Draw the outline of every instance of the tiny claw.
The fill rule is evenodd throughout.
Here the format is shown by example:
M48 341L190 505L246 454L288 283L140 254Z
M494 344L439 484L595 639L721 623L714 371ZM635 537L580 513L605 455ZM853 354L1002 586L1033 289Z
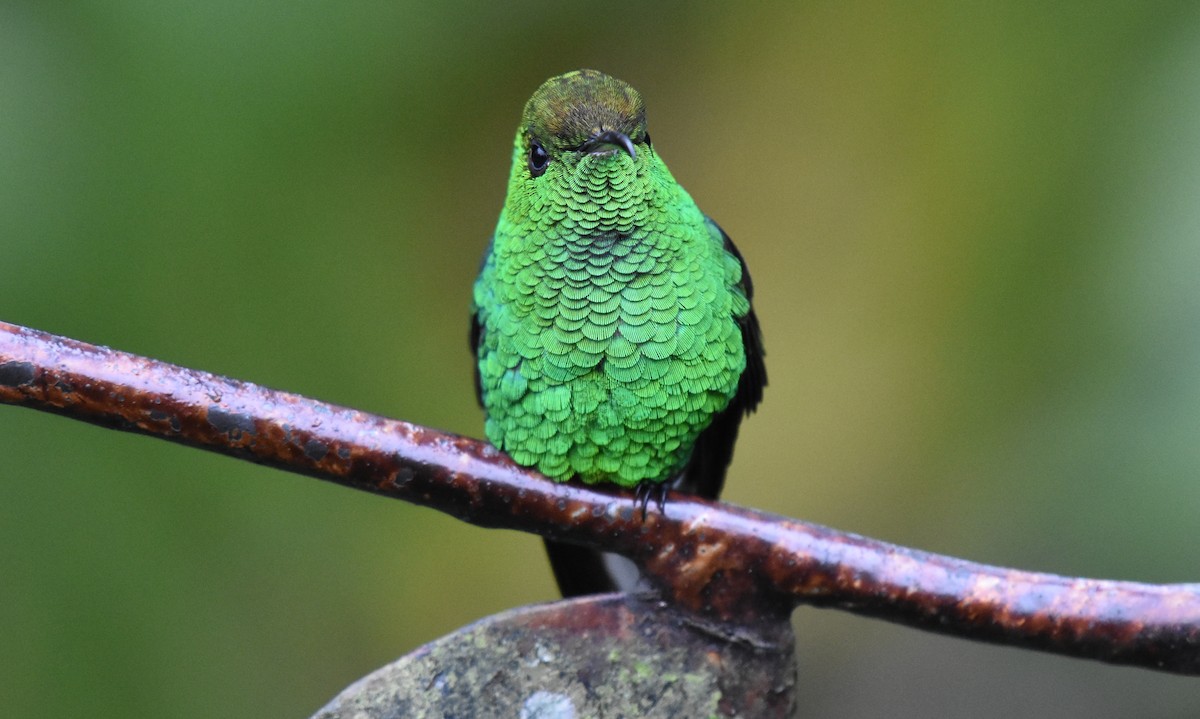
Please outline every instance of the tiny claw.
M668 483L662 482L643 481L635 486L635 501L640 505L642 522L646 520L649 502L653 499L658 508L660 514L665 511L665 504L668 487Z

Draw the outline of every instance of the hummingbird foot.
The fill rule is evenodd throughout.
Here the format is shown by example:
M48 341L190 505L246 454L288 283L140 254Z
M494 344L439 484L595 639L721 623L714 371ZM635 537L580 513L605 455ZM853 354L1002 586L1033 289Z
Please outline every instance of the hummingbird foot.
M657 506L659 513L665 512L665 503L669 483L644 480L635 485L635 498L640 506L642 521L646 520L648 505L652 499Z

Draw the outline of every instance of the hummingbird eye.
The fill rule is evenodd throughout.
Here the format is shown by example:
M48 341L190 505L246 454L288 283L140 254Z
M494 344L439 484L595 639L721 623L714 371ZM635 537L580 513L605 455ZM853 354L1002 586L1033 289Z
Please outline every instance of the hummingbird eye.
M530 147L528 163L529 169L532 177L538 177L544 173L548 165L550 158L548 153L539 141L533 140Z

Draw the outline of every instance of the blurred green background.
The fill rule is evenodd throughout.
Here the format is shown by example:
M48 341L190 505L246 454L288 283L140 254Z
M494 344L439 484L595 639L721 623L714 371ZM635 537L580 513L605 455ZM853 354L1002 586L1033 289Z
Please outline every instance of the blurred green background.
M525 99L546 76L590 65L632 82L646 97L656 147L695 199L737 240L754 273L772 380L761 412L746 424L727 499L920 548L1027 569L1155 582L1200 581L1200 6L1193 2L671 3L455 3L10 0L0 5L0 319L474 436L482 434L465 340L469 287L504 194L511 138ZM8 717L305 717L359 676L454 628L507 608L556 596L534 537L472 528L434 512L204 453L16 408L0 408L0 709ZM951 640L827 610L797 611L804 717L1195 717L1200 710L1197 680Z

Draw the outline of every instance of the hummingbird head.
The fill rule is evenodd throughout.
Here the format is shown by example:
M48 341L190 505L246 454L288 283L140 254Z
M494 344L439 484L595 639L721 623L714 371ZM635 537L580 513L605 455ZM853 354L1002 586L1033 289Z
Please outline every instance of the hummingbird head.
M523 124L531 146L540 144L551 158L565 152L602 153L624 150L632 159L636 159L636 145L646 143L646 125L644 104L638 92L626 83L598 71L585 69L571 72L552 78L543 83L526 104L523 115Z
M666 169L652 151L646 125L644 104L638 92L627 83L595 70L582 69L551 78L541 85L527 102L517 134L509 192L509 208L536 221L541 219L537 208L594 203L629 206L651 191L658 168Z

